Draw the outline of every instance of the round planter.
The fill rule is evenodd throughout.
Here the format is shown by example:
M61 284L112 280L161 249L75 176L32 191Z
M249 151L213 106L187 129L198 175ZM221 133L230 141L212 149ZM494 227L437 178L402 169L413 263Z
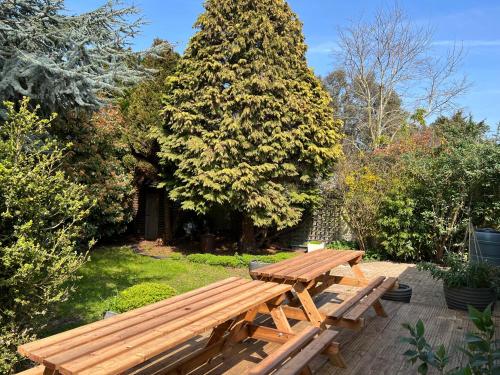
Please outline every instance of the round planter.
M409 303L411 299L412 293L412 289L409 285L400 283L398 289L393 289L386 292L381 298L387 300L400 302Z
M471 241L470 246L469 254L472 261L483 261L499 266L500 264L500 232L489 228L484 228L480 229L476 229L475 233L475 237L473 241Z
M263 262L255 260L252 260L249 264L248 269L249 267L249 271L251 271L265 266L271 264L269 263Z
M248 268L250 272L254 270L265 266L271 264L269 263L263 262L255 260L252 260L249 264ZM254 278L251 274L250 276L253 278Z
M451 288L443 285L445 298L448 308L467 311L467 306L470 305L474 307L480 311L484 311L489 304L494 304L496 300L496 294L494 288L470 288L466 287L456 288Z

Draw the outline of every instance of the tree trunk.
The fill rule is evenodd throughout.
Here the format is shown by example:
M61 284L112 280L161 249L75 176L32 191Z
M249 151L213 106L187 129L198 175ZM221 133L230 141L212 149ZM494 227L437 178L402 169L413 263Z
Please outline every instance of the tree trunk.
M252 219L248 215L244 214L242 221L242 229L240 241L240 246L242 251L245 252L256 250L255 231L254 225Z

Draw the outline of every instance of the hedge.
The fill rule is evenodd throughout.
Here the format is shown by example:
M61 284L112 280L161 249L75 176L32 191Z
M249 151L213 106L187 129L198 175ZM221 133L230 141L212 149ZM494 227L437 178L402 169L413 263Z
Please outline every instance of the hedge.
M151 304L173 296L177 294L176 290L167 284L151 282L144 282L133 286L123 290L115 297L110 302L108 310L120 313Z
M197 253L186 256L186 259L191 262L211 265L216 266L221 266L237 268L242 268L247 267L252 260L269 263L274 263L291 258L298 254L294 252L281 252L271 255L261 255L245 254L225 255L205 254Z

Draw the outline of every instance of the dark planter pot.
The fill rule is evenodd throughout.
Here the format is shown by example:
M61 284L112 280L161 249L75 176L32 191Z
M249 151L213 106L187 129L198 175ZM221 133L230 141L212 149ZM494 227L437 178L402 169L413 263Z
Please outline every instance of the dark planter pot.
M263 262L255 260L252 260L249 264L249 271L251 271L265 266L271 264L269 263Z
M398 289L389 290L389 291L384 294L381 298L385 300L408 303L410 302L412 294L412 289L409 285L400 283Z
M254 270L265 266L271 264L269 263L263 262L255 260L252 260L249 264L248 268L250 272ZM254 277L252 276L251 276L252 278Z
M496 293L494 288L470 288L466 287L456 288L451 288L443 285L445 298L448 308L467 311L467 306L470 305L481 311L484 311L486 307L490 304L494 305L496 298Z

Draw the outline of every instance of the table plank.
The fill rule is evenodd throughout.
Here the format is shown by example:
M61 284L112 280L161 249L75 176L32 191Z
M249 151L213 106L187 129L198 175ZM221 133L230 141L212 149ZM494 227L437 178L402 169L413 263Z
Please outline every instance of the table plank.
M307 255L302 258L302 262L300 262L289 267L286 267L279 271L273 272L272 277L275 278L284 278L291 273L299 271L305 267L313 266L326 260L336 256L335 252L331 250L328 250L320 252L317 251ZM313 254L318 252L318 256L313 256Z
M78 348L87 343L91 342L95 345L102 343L99 339L103 338L108 342L114 340L119 340L132 335L143 332L161 323L165 323L185 314L194 309L198 309L224 299L232 295L236 292L245 291L253 288L257 285L248 280L240 279L211 290L209 290L202 294L197 294L185 299L177 300L170 304L163 305L158 309L134 316L126 320L122 320L93 331L79 335L37 350L36 355L42 358L51 357L61 352L67 354L70 349ZM127 329L126 335L122 330Z
M264 276L268 277L273 275L274 273L291 267L298 264L302 264L307 259L316 257L321 256L324 252L329 252L332 250L325 249L323 250L319 250L312 253L303 254L296 257L275 263L267 266L261 267L252 271L251 270L251 274L255 276Z
M36 352L37 350L72 338L116 323L147 312L152 311L166 305L194 296L202 294L208 291L222 287L225 285L236 282L241 279L237 277L232 277L195 290L156 303L102 320L48 337L29 343L22 345L17 349L19 353L35 361L40 362L38 358L33 358L32 353Z
M354 250L337 250L325 249L310 253L288 260L253 270L251 274L259 278L269 279L295 280L306 282L310 281L341 264L349 262L363 255L364 251Z
M127 327L117 332L97 338L83 345L74 347L51 356L45 357L43 362L47 367L54 368L63 363L75 360L90 353L97 359L97 353L103 353L107 355L112 352L110 348L118 347L123 343L130 345L139 344L150 340L161 335L165 332L172 332L192 323L199 319L211 314L233 303L238 303L246 298L250 298L256 293L264 292L276 284L270 284L260 281L251 281L219 294L212 298L208 298L192 306L181 308L163 316L159 316L144 323L131 327Z
M306 282L310 281L330 270L340 265L358 257L360 257L365 253L362 251L348 251L340 257L335 259L331 261L327 261L319 265L317 265L301 270L301 274L297 273L297 280L301 281Z
M145 361L171 348L190 337L203 333L209 327L214 327L256 306L282 294L291 289L289 285L270 283L265 283L267 289L263 291L258 291L251 296L246 295L239 299L231 299L226 302L220 306L213 306L210 313L204 316L187 318L199 322L195 325L185 325L179 330L173 331L164 327L157 330L159 334L153 333L148 333L149 339L145 342L138 342L133 340L113 347L111 352L97 351L71 362L65 363L59 368L63 375L73 375L77 373L81 375L107 375L119 373Z
M325 253L320 257L311 259L303 264L293 268L284 270L276 274L273 274L273 277L277 278L281 278L289 280L295 280L301 275L309 270L315 270L319 265L327 263L334 265L330 269L335 267L335 265L343 264L341 260L340 262L337 260L346 257L346 253L338 251L330 251L329 253Z

